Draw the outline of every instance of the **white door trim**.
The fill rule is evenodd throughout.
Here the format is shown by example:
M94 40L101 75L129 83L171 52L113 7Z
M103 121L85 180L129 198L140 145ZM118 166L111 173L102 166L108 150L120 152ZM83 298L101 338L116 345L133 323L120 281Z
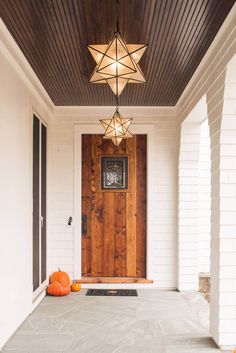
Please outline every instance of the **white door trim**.
M81 164L82 158L82 134L102 134L105 132L99 122L98 124L78 124L74 125L74 279L81 279L81 274L82 270L81 265L82 256L81 239L81 218L82 206L81 202L82 196L82 168ZM150 276L151 262L151 236L153 228L154 210L153 211L154 197L154 178L153 173L154 157L153 153L154 147L154 123L142 123L138 124L132 123L132 132L135 134L147 134L147 241L146 268L146 278L151 280Z
M39 252L39 286L34 292L32 283L32 308L34 308L38 298L41 297L41 294L44 293L48 283L48 250L49 246L48 227L48 211L49 207L48 202L48 166L48 157L49 153L48 144L48 123L44 120L42 116L35 107L36 106L32 104L30 112L30 181L30 193L31 197L30 204L30 215L31 223L30 221L31 229L30 233L31 239L30 238L31 250L30 262L31 274L31 284L33 279L33 270L32 266L33 260L33 242L32 238L33 226L33 141L33 127L34 115L38 119L40 123L39 138L39 211L41 216L41 165L41 140L42 124L46 127L47 131L46 144L46 200L46 211L47 209L46 222L46 278L44 282L41 282L41 222L39 222L39 245L40 243Z

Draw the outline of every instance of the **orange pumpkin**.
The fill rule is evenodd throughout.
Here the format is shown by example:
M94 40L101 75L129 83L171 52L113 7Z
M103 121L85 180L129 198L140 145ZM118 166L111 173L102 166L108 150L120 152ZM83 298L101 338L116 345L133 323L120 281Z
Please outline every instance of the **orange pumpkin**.
M71 291L76 292L80 291L81 287L80 283L75 281L74 281L71 286Z
M64 296L69 294L70 292L70 286L64 286L57 281L55 281L49 285L47 289L47 293L50 295L55 296Z
M69 275L65 272L61 271L58 267L58 271L53 273L50 277L50 283L52 283L56 281L60 283L61 285L66 286L70 286L70 279Z

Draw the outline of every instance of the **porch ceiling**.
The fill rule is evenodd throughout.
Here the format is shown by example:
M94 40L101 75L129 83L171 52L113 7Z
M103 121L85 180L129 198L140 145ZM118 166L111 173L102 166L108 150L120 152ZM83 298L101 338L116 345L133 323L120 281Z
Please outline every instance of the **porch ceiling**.
M87 49L87 44L101 44L108 43L114 31L115 23L115 0L45 0L41 1L31 0L1 0L0 15L53 101L55 105L80 106L105 106L114 104L114 97L107 85L98 85L89 83L90 76L95 66L94 61ZM128 43L148 43L148 48L140 63L147 81L144 85L128 84L120 98L120 105L165 106L171 106L175 105L211 43L235 1L230 0L121 0L121 32Z

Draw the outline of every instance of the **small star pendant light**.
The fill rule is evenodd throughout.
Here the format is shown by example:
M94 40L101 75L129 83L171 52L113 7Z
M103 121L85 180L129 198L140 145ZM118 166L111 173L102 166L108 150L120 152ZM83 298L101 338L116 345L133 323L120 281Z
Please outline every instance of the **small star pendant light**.
M126 43L119 30L119 1L117 1L117 29L111 41L108 45L89 45L88 48L97 64L91 77L90 82L95 83L107 83L110 87L115 95L118 97L122 92L127 83L142 83L146 81L138 63L147 48L147 45L133 44L126 44Z
M123 118L119 112L118 107L117 107L115 112L112 118L110 119L104 119L100 120L101 123L105 130L105 135L102 137L105 139L111 139L116 146L117 146L121 143L122 139L132 138L133 136L129 130L129 127L131 123L132 119L130 118Z

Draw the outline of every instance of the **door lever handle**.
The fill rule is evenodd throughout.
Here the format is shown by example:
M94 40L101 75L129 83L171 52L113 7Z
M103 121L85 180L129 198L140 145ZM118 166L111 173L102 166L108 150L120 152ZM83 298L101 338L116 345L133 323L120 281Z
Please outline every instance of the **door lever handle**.
M87 235L87 216L86 214L82 214L82 235L85 236Z
M72 222L72 217L69 217L68 221L68 225L71 226Z

